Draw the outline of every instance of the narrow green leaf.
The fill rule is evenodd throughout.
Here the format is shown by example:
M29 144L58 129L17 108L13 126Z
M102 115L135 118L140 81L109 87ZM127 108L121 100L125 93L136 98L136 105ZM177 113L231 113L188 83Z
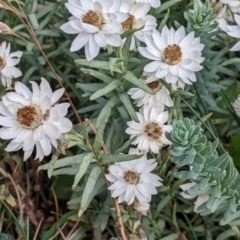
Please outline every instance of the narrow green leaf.
M52 159L49 163L45 164L42 165L38 167L38 171L41 170L48 170L50 168L54 169L69 166L75 164L80 164L83 158L86 153L83 154L81 154L64 158L58 160L54 159Z
M132 35L130 35L125 39L126 41L125 40L124 44L122 48L122 58L123 58L125 62L125 66L127 66L128 61L129 57L129 52L132 40Z
M35 13L32 13L28 15L30 21L32 25L35 30L38 29L39 26L38 21L36 17Z
M123 39L129 36L134 34L134 33L143 29L144 27L144 26L137 29L129 29L129 30L124 32L124 33L121 34L121 38Z
M136 112L133 106L132 105L132 104L128 95L126 94L128 93L120 93L122 94L118 94L118 96L121 101L125 107L131 118L133 120L136 122L139 122Z
M101 163L103 164L107 164L110 163L126 161L138 159L141 157L142 157L142 155L132 154L108 154L106 155L102 155L102 159Z
M237 234L237 232L230 228L230 229L227 230L220 234L216 239L217 240L226 240L230 238L232 236L236 236Z
M85 173L88 167L92 161L93 158L93 154L91 153L87 153L83 158L79 166L77 174L75 175L74 182L72 186L72 189L74 189L77 185L81 179L82 177Z
M84 59L79 59L75 60L75 63L81 65L90 67L100 69L106 70L110 71L111 70L115 72L121 73L121 69L116 65L113 69L110 69L109 64L110 63L106 61L102 61L94 60L88 61Z
M102 83L76 83L76 87L79 88L85 92L95 92L102 88L106 86L106 84Z
M36 14L37 19L39 19L50 12L55 9L56 11L57 4L53 3L55 4L47 4L45 8L41 8L41 10L37 13Z
M80 68L81 71L86 74L94 77L106 83L111 83L114 79L107 75L98 71L92 69Z
M122 146L114 151L115 154L117 154L121 153L128 148L131 144L136 138L136 137L133 138L126 141L125 142Z
M158 9L156 9L156 14L158 14L174 5L179 2L183 0L169 0L171 1L167 1L163 3L162 3Z
M144 82L140 80L134 75L129 71L122 77L126 80L139 88L150 94L154 95L155 93L149 88L148 87Z
M100 173L101 175L101 171L99 167L99 166L96 165L92 170L89 176L82 195L82 201L81 199L80 209L78 213L79 218L80 217L86 209L88 204L88 200L94 188L94 187L98 180Z
M67 167L58 169L53 171L52 176L65 175L76 175L78 171L77 167L75 166L71 167Z
M100 97L105 95L110 92L116 89L122 85L123 83L119 80L114 80L114 81L110 83L105 87L101 89L100 89L93 94L91 95L90 100L94 100Z
M103 137L105 128L109 118L110 117L112 108L118 103L119 99L115 96L114 96L106 103L99 115L96 124L97 134L95 138L94 147L96 150L100 149L103 143Z
M159 31L163 30L162 29L166 24L170 14L170 9L167 9L167 10L166 14L165 14L163 19L161 21L157 29Z

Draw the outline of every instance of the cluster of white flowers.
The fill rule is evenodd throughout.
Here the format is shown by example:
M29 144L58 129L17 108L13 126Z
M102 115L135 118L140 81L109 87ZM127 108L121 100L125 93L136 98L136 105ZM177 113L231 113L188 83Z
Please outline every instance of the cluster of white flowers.
M97 56L101 48L108 45L116 47L122 46L124 39L122 41L120 34L130 29L143 27L143 29L135 33L134 32L130 49L135 49L136 45L138 46L140 41L144 41L145 34L149 34L151 30L156 27L156 19L152 16L146 15L151 6L156 7L160 6L160 1L156 0L148 1L144 0L134 2L133 0L126 0L123 2L119 0L110 0L106 1L102 0L69 0L65 5L69 11L73 16L69 18L69 22L63 24L60 28L65 32L71 34L78 34L72 43L70 51L78 51L85 45L85 53L86 59L90 61Z
M65 33L77 35L71 44L70 51L73 52L85 48L85 57L89 61L97 57L101 49L108 46L121 48L126 40L121 38L121 34L132 29L140 29L133 33L129 51L137 51L145 58L151 60L144 68L139 82L144 83L154 94L150 94L137 87L129 89L128 93L134 101L134 104L140 109L136 113L139 122L131 121L127 122L128 127L125 132L135 139L132 143L137 149L130 149L129 154L136 154L143 155L138 159L126 162L118 162L109 167L109 173L105 176L112 184L109 188L112 192L112 197L117 198L119 203L125 202L129 205L133 203L138 212L146 214L152 195L157 193L156 187L162 186L162 178L150 172L156 168L157 164L156 159L148 159L148 154L158 154L161 149L171 143L165 136L166 132L172 131L172 127L169 123L169 114L167 109L174 106L170 93L191 84L196 81L196 73L202 69L201 65L204 60L202 53L204 45L200 43L200 38L194 36L194 32L187 33L184 27L180 26L177 30L164 26L160 32L156 30L157 24L155 17L149 14L150 9L160 7L161 0L69 0L64 4L72 15L67 22L60 27ZM32 81L32 93L23 83L15 82L15 92L10 92L5 95L0 102L0 138L11 141L5 150L10 151L15 151L22 148L24 152L24 160L30 157L36 148L36 159L40 160L51 153L52 145L56 148L58 139L72 128L72 123L66 118L68 103L56 104L63 94L64 89L59 89L53 93L48 82L43 77L40 86ZM212 0L211 4L219 9L215 21L219 23L219 28L235 38L240 38L240 15L235 14L232 20L231 13L238 13L240 9L240 0L222 0L218 1ZM21 77L22 73L15 66L20 60L23 52L10 53L10 44L3 42L0 47L0 76L3 85L10 88L13 78ZM203 200L207 201L209 196L198 196L195 206L195 212ZM240 117L240 102L239 97L233 105ZM196 183L189 183L181 186L184 191ZM232 51L240 50L240 41L233 46ZM228 25L226 21L232 21L235 19L237 26ZM192 199L192 196L182 193L185 198ZM199 5L203 3L199 0Z

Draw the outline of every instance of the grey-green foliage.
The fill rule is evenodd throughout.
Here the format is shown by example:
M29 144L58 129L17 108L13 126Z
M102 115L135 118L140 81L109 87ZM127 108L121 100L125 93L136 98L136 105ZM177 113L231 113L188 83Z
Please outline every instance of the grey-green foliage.
M223 113L228 113L223 109L219 108L216 102L215 97L211 94L219 92L223 87L218 83L213 80L218 80L219 76L217 75L218 67L221 61L223 53L222 51L212 49L217 43L215 39L217 34L217 30L218 24L214 20L216 17L216 8L212 8L207 0L201 8L195 0L194 2L194 11L189 11L184 13L184 16L188 23L187 27L189 31L194 31L196 37L200 37L200 42L205 45L202 51L202 55L205 59L202 64L203 68L200 72L196 73L197 81L193 86L191 91L196 92L196 98L193 98L193 103L198 105L201 115L206 115L210 111L220 112ZM200 95L201 97L200 104L199 101ZM204 107L201 105L205 105Z
M230 224L232 220L239 217L240 213L237 209L240 203L239 201L240 197L240 177L237 170L234 165L232 159L227 152L221 155L217 153L218 142L217 138L213 143L207 141L207 138L202 133L200 127L195 125L193 120L187 118L183 121L177 120L173 120L173 130L171 133L167 133L166 137L173 143L169 150L171 154L171 161L181 167L188 166L188 170L186 167L182 170L174 173L175 177L182 179L187 179L197 184L186 191L190 195L195 196L203 194L209 194L210 196L209 200L201 205L198 209L203 216L216 212L224 215L220 222L221 225Z
M184 16L190 25L194 27L194 29L200 29L203 27L209 28L208 31L210 30L211 32L211 24L212 22L215 18L217 9L215 8L211 8L210 5L209 1L206 1L201 8L199 5L197 1L195 0L193 5L194 7L193 12L189 13L184 12Z

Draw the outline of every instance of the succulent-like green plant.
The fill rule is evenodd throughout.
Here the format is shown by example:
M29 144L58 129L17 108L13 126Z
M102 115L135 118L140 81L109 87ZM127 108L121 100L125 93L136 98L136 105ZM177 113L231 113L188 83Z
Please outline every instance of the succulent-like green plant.
M240 213L237 209L239 205L240 193L240 177L237 170L234 165L232 159L227 152L219 156L217 150L218 144L218 140L216 140L212 143L207 141L207 139L201 132L201 128L195 125L194 121L186 118L184 121L176 120L173 121L173 131L166 134L167 138L172 141L172 145L169 150L171 154L171 161L178 165L180 167L188 166L189 167L175 173L175 177L189 180L196 183L196 185L188 189L187 193L192 196L195 196L203 194L209 194L210 196L209 200L201 205L198 209L203 216L216 212L224 213L224 217L220 221L220 225L230 224L235 218L239 217Z
M200 7L197 1L194 1L194 8L193 12L186 12L185 11L184 16L187 20L196 30L206 26L210 27L210 26L216 17L216 15L217 9L211 7L209 1L207 1L202 5L204 6Z

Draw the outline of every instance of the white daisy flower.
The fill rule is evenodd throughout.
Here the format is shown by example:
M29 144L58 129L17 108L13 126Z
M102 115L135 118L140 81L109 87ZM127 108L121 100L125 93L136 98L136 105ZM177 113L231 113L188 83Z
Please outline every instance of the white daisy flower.
M235 111L238 116L240 117L240 96L239 96L232 105L233 105Z
M228 5L233 13L239 13L240 11L240 0L219 0L222 2L220 3L226 4Z
M139 88L131 88L128 92L128 93L131 97L131 98L135 100L135 104L139 107L145 106L148 105L151 107L159 107L160 109L164 108L164 104L168 107L172 107L173 103L171 97L169 96L169 92L166 87L157 80L155 79L156 80L145 84L154 92L155 92L155 95L152 95L146 92ZM144 79L140 77L139 81L144 81Z
M230 26L229 24L227 27L228 31L227 32L228 35L235 38L240 38L240 15L236 14L234 14L234 18L237 24L237 25ZM240 49L240 41L239 41L229 50L232 51L239 51Z
M135 160L115 163L109 167L109 174L106 175L107 180L113 183L108 189L112 191L111 196L114 198L118 198L118 202L120 203L124 201L129 205L133 203L135 198L141 203L146 203L151 201L151 195L157 194L155 187L162 186L162 179L156 175L150 172L158 165L155 159L149 159L148 161L146 155L144 155L140 158Z
M133 208L136 212L141 213L141 214L146 216L148 211L149 211L150 206L149 203L134 203Z
M184 191L185 191L192 187L196 185L196 183L192 182L193 183L189 183L183 184L179 186L183 191L183 192L180 193L181 196L186 199L191 199L189 200L196 198L197 196L197 200L194 203L194 212L200 213L198 212L201 212L197 210L199 206L206 202L210 197L210 195L208 194L203 194L196 196L192 196L188 194L185 194Z
M121 25L122 25L122 32L127 31L130 29L138 29L144 26L144 28L136 32L132 35L132 39L130 47L130 50L137 50L135 46L140 46L140 41L144 43L144 36L147 35L151 35L151 31L156 28L157 24L156 22L156 18L150 15L146 15L147 13L150 9L150 4L140 3L135 4L134 2L127 0L123 0L123 3L120 9L121 12L128 14L128 19L124 21Z
M161 5L161 1L159 0L133 0L137 3L140 3L138 2L143 3L150 3L151 7L156 8L157 8Z
M83 0L79 1L75 0L69 0L65 5L70 13L73 15L69 20L69 21L61 26L60 29L67 33L72 34L78 34L74 40L71 45L70 51L72 52L77 51L85 45L85 54L88 61L89 61L96 57L100 51L100 47L105 47L107 44L113 46L122 46L122 41L120 35L121 28L121 23L127 19L128 15L120 12L119 11L121 4L121 0L96 0L98 1L90 0Z
M200 64L205 59L201 55L201 51L204 47L204 45L200 43L200 38L194 38L194 32L189 33L186 37L184 27L180 27L176 32L173 28L169 29L165 26L160 34L157 30L153 30L152 39L146 37L145 40L147 47L138 47L140 54L149 59L155 60L148 64L144 67L144 71L150 74L154 74L156 78L161 79L163 78L167 83L176 84L183 88L185 83L190 85L194 82L196 82L195 72L199 71L203 68Z
M10 47L11 49L10 43L7 44L4 40L0 46L0 78L3 85L3 86L8 88L11 86L12 82L12 78L16 78L22 76L22 72L17 68L16 69L15 65L18 64L23 53L24 52L19 51L10 53Z
M126 129L126 133L131 135L131 138L136 137L132 144L135 144L140 151L147 152L151 151L157 154L164 144L168 145L172 143L165 137L165 132L169 132L173 130L171 125L163 125L168 119L168 111L162 112L158 108L154 108L147 106L141 109L139 113L137 113L138 118L140 122L139 123L132 121L127 122L129 127Z
M57 104L65 89L60 89L54 92L53 93L48 82L42 77L40 87L35 82L31 82L33 91L31 92L25 85L20 82L16 82L15 87L15 92L10 92L3 96L0 102L0 124L2 127L0 130L0 138L7 140L12 139L5 150L9 152L16 151L22 148L24 152L24 160L28 159L32 153L35 146L36 146L36 155L35 159L39 159L40 161L46 156L50 154L52 149L52 145L57 149L57 142L56 140L60 138L62 133L65 133L71 130L72 124L70 120L64 117L67 113L69 103L65 103Z

